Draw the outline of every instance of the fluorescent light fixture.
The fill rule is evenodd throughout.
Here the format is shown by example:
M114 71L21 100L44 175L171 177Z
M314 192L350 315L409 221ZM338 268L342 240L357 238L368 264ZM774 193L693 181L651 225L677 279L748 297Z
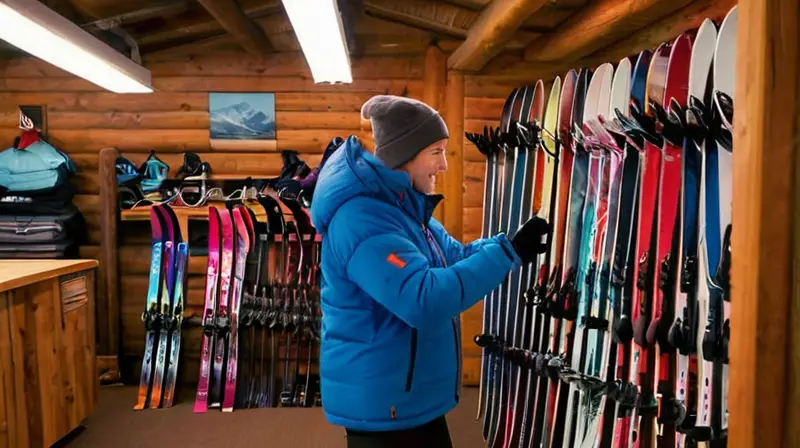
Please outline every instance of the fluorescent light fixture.
M352 83L352 76L345 35L336 0L283 0L283 4L311 71L315 83Z
M38 1L32 0L0 0L0 38L19 48L60 68L116 93L148 93L152 92L150 71L121 54L106 44L80 28L80 27Z

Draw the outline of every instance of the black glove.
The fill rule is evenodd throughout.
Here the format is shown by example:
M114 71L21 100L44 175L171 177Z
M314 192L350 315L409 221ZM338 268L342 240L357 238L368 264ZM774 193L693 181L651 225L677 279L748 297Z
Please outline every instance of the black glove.
M530 219L521 226L510 240L512 246L524 264L530 263L535 261L536 256L545 252L547 248L546 245L546 239L550 232L550 224L542 218L537 216Z

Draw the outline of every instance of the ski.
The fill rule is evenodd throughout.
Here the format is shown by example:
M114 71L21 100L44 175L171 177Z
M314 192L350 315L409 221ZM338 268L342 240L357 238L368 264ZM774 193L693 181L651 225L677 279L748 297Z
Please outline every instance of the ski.
M494 337L496 346L500 347L494 360L493 377L494 385L488 412L484 422L484 433L491 447L503 446L504 431L500 431L501 422L505 423L505 416L506 406L504 402L507 387L506 360L502 349L506 342L506 334L509 285L511 274L496 288ZM512 104L508 127L502 131L505 140L501 142L500 149L503 153L503 163L501 197L499 204L498 220L499 224L497 231L508 234L510 230L512 199L515 194L514 184L516 165L516 149L508 146L515 144L507 138L511 131L511 126L515 126L521 116L522 109L526 88L522 88L517 93ZM521 188L517 187L517 192L521 193Z
M607 128L619 138L624 140L625 150L625 160L623 166L623 188L621 192L621 206L612 273L611 288L610 292L613 304L613 338L617 346L617 361L614 367L614 384L608 396L614 401L614 419L611 431L611 447L620 448L628 447L628 437L631 417L638 398L638 392L633 384L629 382L629 373L631 365L633 330L631 320L635 287L635 269L637 265L636 239L639 222L639 203L642 166L641 154L644 147L644 137L630 128L631 112L641 110L645 102L646 86L652 55L650 51L646 50L639 54L632 72L630 92L630 105L615 109L615 119L608 123Z
M729 336L729 321L730 311L728 279L731 213L732 169L732 137L733 92L735 64L735 46L738 18L738 8L734 7L726 16L720 27L714 53L713 68L713 95L710 109L713 138L706 140L703 164L704 187L701 191L701 209L705 213L700 216L701 239L705 244L699 248L701 255L700 268L705 281L701 280L698 298L703 313L700 317L705 329L698 335L699 357L702 357L697 426L694 435L698 442L723 442L726 438L727 420L727 403L724 399L727 380L727 343Z
M169 214L165 211L164 206L153 206L161 216L161 221L164 226L166 237L164 245L163 269L165 274L162 280L161 300L159 304L158 318L160 330L157 344L155 364L152 375L152 386L150 400L150 408L156 408L161 407L166 359L168 355L168 347L169 337L165 322L166 317L170 312L171 300L173 296L175 272L175 245L177 240L175 235L176 223Z
M152 386L152 380L155 361L153 354L155 344L160 332L159 306L162 299L162 286L165 274L163 267L163 249L166 234L163 227L161 214L154 208L150 208L151 242L151 265L149 273L149 280L148 293L144 311L142 315L146 333L145 340L145 348L141 371L137 402L134 407L135 410L142 410L149 405Z
M540 81L526 91L530 96L530 105L522 108L522 126L516 130L519 152L517 171L522 177L520 184L522 192L519 214L512 225L515 230L538 212L541 201L541 188L544 172L544 160L539 150L540 130L544 107L544 83ZM505 446L519 446L521 431L521 422L524 412L525 397L519 393L526 393L525 389L527 373L520 355L525 345L524 338L528 330L528 315L524 295L532 279L535 280L535 267L528 264L522 266L511 281L517 284L511 291L510 308L514 316L510 320L510 348L514 353L510 353L508 407L506 417ZM529 128L533 130L533 134L528 133Z
M571 166L570 191L567 208L567 223L564 246L562 270L555 302L552 306L554 311L562 320L559 330L557 346L559 356L550 360L548 366L559 373L563 369L569 370L574 353L575 329L578 310L577 297L579 285L578 280L579 261L581 249L583 214L588 179L589 157L583 146L583 141L581 137L585 104L588 88L592 75L588 68L582 68L578 75L572 100L570 128L572 135L570 149L573 161ZM549 443L551 447L568 446L571 435L566 429L573 417L567 413L570 402L570 384L564 381L559 381L555 389L555 408Z
M674 348L668 341L669 324L672 320L674 293L674 278L677 273L676 263L678 258L679 235L678 226L683 140L678 114L685 106L688 93L689 69L694 33L686 33L680 35L673 41L667 71L663 106L653 103L654 110L661 128L659 135L662 141L662 158L657 202L658 208L654 230L656 241L654 262L657 281L653 280L651 319L646 335L647 345L653 349L655 362L652 389L655 395L656 405L655 418L651 419L652 445L674 446L675 430L674 426L675 416L671 404L674 379Z
M571 69L564 78L558 101L553 147L557 164L554 168L554 188L553 195L555 211L552 216L552 221L548 255L549 261L541 268L542 274L539 280L536 302L537 310L542 316L542 320L549 323L549 333L546 329L548 325L543 324L539 355L536 360L536 369L540 376L534 413L534 430L528 446L532 447L549 446L556 408L556 394L559 382L558 376L561 328L564 323L562 313L556 305L557 295L561 285L566 237L568 230L568 202L570 198L573 160L571 125L573 103L578 73ZM545 137L543 144L547 148L548 141ZM555 365L550 366L551 360Z
M231 412L235 401L238 367L239 333L239 319L240 305L243 297L244 289L246 262L248 254L251 250L253 239L253 228L249 213L241 206L237 206L232 210L235 234L234 263L234 272L228 312L230 325L228 335L228 352L225 379L225 385L222 412Z
M614 384L617 359L617 341L612 337L615 312L619 308L613 290L616 252L621 245L617 238L623 232L623 238L630 234L631 206L636 185L636 170L639 158L629 157L626 151L625 139L619 129L615 115L628 110L632 72L631 60L623 57L619 62L613 78L607 112L601 109L597 120L589 123L597 145L605 150L608 163L606 172L609 178L608 195L608 215L598 275L595 280L595 291L592 301L592 316L597 337L595 350L599 353L593 368L589 373L594 379L599 379L604 387L598 401L596 396L590 401L595 407L589 410L587 432L583 439L592 442L594 446L606 448L611 446L616 412L615 389Z
M220 218L222 241L219 302L215 319L215 331L212 373L208 408L219 408L223 399L224 371L230 329L230 320L229 307L231 291L231 279L233 266L234 248L234 230L230 211L225 209L220 212Z
M500 151L500 145L499 138L500 132L507 130L514 102L519 89L514 89L507 98L503 106L499 128L490 131L485 128L483 136L473 135L467 136L479 149L482 154L487 158L483 206L484 215L482 233L485 238L495 234L499 228L497 210L500 205L500 193L503 181L499 179L501 166L499 157ZM483 306L482 334L475 336L474 342L482 349L481 378L479 390L479 399L476 418L484 417L483 426L483 438L487 441L490 416L490 408L494 396L495 370L497 351L497 342L494 338L497 333L496 323L497 288L484 297Z
M180 356L184 302L188 257L188 243L184 241L179 228L178 220L173 210L167 205L163 205L162 210L172 223L174 238L174 276L172 282L171 300L167 314L164 318L164 327L169 336L167 352L165 380L162 407L172 407L174 400Z
M627 444L634 447L649 446L651 421L655 414L656 408L654 393L651 389L654 365L653 351L648 349L646 331L650 322L653 299L655 233L654 228L658 207L657 200L662 158L661 142L655 130L655 118L652 104L662 104L671 43L662 43L655 52L650 62L650 68L648 72L644 111L633 110L632 114L639 127L639 131L645 138L644 148L641 154L641 170L640 175L638 228L636 232L636 258L633 277L635 284L632 308L632 326L633 342L628 381L638 390L639 401L632 411L628 426Z
M601 193L603 182L603 173L604 159L602 151L595 150L591 136L590 123L597 118L601 105L607 110L610 97L611 84L613 79L613 67L608 62L595 69L586 94L580 128L575 129L579 132L583 152L588 159L587 184L584 191L585 197L583 207L575 292L577 300L577 313L573 338L573 348L569 363L569 373L561 376L568 384L567 415L563 432L570 437L563 442L565 446L579 446L582 441L584 426L582 409L585 405L587 384L584 380L583 375L588 361L589 335L588 326L592 292L592 267L598 251L597 237L599 233L598 212L605 213L608 204L602 206Z
M555 198L558 183L558 157L559 149L557 141L558 114L561 91L561 77L556 77L549 94L543 121L542 137L539 143L540 150L537 156L537 173L542 166L542 180L537 182L535 195L541 197L541 204L534 212L551 226L545 242L545 252L529 270L527 279L528 289L525 293L526 317L524 327L523 344L530 355L527 360L525 383L525 400L523 412L520 446L528 447L539 433L536 418L536 407L539 397L541 371L539 367L542 360L544 341L548 333L549 321L544 308L540 306L543 293L546 289L548 268L550 264L554 233L556 203Z
M208 258L205 289L205 302L202 320L203 333L201 345L201 358L199 376L194 407L194 412L201 413L207 411L210 379L210 369L213 356L212 349L214 345L216 333L216 305L220 280L220 247L221 231L219 210L211 205L208 209L209 228L208 235Z
M727 445L728 409L729 354L731 308L730 297L730 279L732 215L733 149L733 122L736 67L736 47L738 24L738 7L734 7L726 16L721 27L720 38L715 51L714 80L715 91L714 104L718 111L723 128L719 131L720 153L720 230L722 234L720 262L716 265L714 280L718 309L717 335L715 356L720 377L716 385L720 399L717 406L719 426L718 440Z
M697 283L698 241L698 211L701 175L701 159L705 138L705 132L700 125L705 105L710 104L710 72L716 38L716 25L707 18L697 31L690 61L687 104L680 116L684 129L681 184L680 242L676 275L674 279L675 296L674 317L669 336L669 343L676 348L675 361L675 379L672 408L674 413L676 430L675 448L685 448L688 442L687 438L694 426L697 414L698 364L696 338L698 331Z

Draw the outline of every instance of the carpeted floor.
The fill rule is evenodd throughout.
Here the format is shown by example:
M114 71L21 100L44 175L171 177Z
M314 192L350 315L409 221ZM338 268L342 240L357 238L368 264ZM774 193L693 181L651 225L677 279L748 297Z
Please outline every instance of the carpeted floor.
M136 400L136 388L131 386L101 388L98 406L82 427L59 445L71 447L112 447L116 448L133 447L253 447L342 448L346 446L343 429L331 425L326 421L321 409L268 409L238 410L228 414L213 410L201 416L192 412L192 395L172 408L134 412L131 407ZM455 448L478 448L484 446L481 434L481 421L475 421L478 388L464 388L459 407L446 416Z

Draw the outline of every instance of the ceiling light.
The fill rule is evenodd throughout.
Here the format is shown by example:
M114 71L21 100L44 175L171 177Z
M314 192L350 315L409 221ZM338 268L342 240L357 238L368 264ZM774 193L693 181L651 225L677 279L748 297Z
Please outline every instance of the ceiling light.
M23 50L60 68L116 93L148 93L152 92L150 71L129 59L62 16L38 1L24 0L0 0L0 38Z
M345 35L339 11L335 0L283 0L283 4L311 71L315 83L352 83L352 76Z

